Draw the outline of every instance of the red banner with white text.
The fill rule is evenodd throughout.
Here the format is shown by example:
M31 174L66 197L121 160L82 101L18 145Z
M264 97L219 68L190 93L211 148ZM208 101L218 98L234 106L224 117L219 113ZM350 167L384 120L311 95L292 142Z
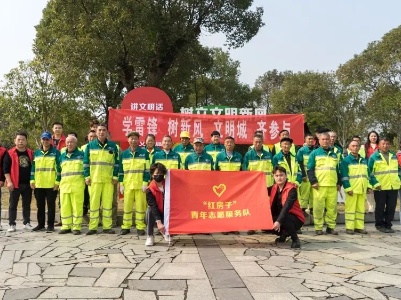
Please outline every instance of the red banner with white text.
M270 205L265 182L265 176L263 172L249 171L228 172L204 171L170 170L166 178L164 216L166 229L169 234L205 233L267 229L272 229L273 225L271 214Z
M161 142L163 135L170 135L175 143L179 141L180 131L189 131L191 138L198 137L203 137L208 142L212 131L216 130L220 132L223 139L227 136L233 136L237 144L252 144L253 137L255 130L260 130L264 132L264 144L273 144L279 141L279 132L284 129L288 130L295 144L302 145L304 138L304 115L289 114L267 115L217 115L195 114L185 114L139 111L135 111L124 109L110 109L109 114L109 128L113 140L118 141L126 141L126 136L129 132L134 131L138 132L141 136L140 142L143 146L145 136L150 133L155 135L157 142Z

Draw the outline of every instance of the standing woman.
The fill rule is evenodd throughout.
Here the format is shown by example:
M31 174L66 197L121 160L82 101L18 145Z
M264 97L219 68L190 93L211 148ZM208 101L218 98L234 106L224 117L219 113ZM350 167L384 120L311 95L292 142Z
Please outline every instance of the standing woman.
M148 134L146 137L145 145L144 149L145 148L149 155L150 162L152 162L153 156L155 153L161 151L161 149L156 146L155 135L153 134Z
M378 150L379 134L375 131L370 131L368 134L366 144L365 142L364 148L366 155L366 159L369 160L370 156L376 151ZM367 194L367 198L366 200L368 207L368 212L372 214L375 210L375 202L374 198L373 193L369 193L371 194Z

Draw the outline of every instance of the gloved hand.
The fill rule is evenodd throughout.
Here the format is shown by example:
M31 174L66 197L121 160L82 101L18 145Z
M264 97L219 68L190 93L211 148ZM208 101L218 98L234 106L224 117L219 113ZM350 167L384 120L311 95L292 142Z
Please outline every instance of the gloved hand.
M125 190L124 186L120 185L120 189L119 187L120 191L121 192L119 193L124 194L124 190Z

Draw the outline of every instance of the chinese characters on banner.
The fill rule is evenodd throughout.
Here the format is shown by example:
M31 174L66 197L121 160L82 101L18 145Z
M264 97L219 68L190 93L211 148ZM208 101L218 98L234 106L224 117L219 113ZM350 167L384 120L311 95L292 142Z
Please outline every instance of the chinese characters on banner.
M203 233L265 229L272 229L273 224L265 181L265 176L263 172L249 171L228 172L198 171L170 170L166 180L164 214L165 226L169 234Z
M227 136L233 136L237 144L252 144L253 135L256 130L261 130L264 134L264 144L273 144L279 141L279 132L284 129L288 130L295 144L302 145L303 141L304 116L292 114L272 115L195 115L141 111L133 111L125 109L110 109L109 114L109 129L114 140L119 141L126 141L126 136L129 132L134 131L138 132L141 136L141 142L143 143L143 137L150 133L155 135L157 142L161 142L163 135L170 135L177 142L181 131L188 131L192 137L202 137L208 140L212 131L216 130L220 132L223 139Z

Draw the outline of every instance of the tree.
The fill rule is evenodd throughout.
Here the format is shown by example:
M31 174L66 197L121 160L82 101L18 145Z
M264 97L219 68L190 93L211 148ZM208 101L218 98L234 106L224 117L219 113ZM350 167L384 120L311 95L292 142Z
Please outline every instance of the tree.
M259 7L251 11L252 0L229 1L223 0L193 0L183 1L161 0L117 0L99 1L95 0L73 1L54 0L49 2L43 13L43 17L38 27L34 47L35 54L49 64L58 81L71 89L85 89L87 95L94 91L89 88L96 88L102 96L92 95L102 99L103 107L111 106L116 107L120 102L124 93L136 87L145 85L159 87L167 73L174 65L179 55L196 44L202 31L213 33L220 32L226 34L228 46L239 47L255 36L262 25L263 9Z
M82 137L86 133L87 121L91 114L82 104L82 101L75 99L61 90L57 85L53 78L50 74L47 67L37 60L27 62L20 62L18 67L13 69L5 75L6 83L1 88L2 97L0 99L1 120L3 125L0 131L0 139L9 144L14 140L14 134L18 131L23 130L28 132L30 137L30 143L34 142L39 145L38 137L42 131L50 130L53 122L60 121L64 123L66 129L80 133Z

